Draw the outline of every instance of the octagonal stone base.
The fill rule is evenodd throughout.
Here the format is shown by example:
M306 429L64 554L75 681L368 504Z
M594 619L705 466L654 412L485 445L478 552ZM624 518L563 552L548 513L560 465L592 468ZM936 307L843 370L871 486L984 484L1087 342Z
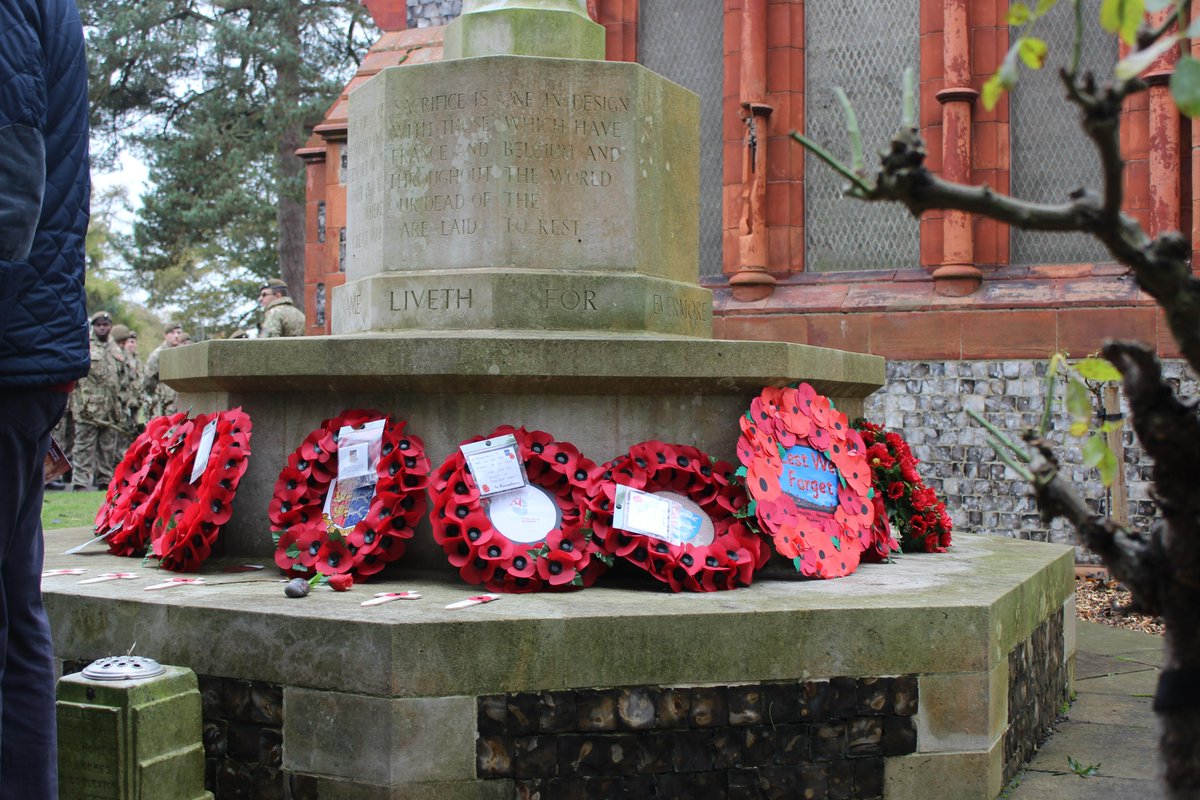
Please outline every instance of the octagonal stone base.
M239 718L268 717L282 761L253 767L262 795L379 800L594 796L769 797L835 796L849 798L993 800L1002 787L1005 751L1016 734L1036 738L1042 729L1026 724L1029 713L1056 709L1069 688L1074 652L1073 551L1066 547L965 534L943 555L907 555L890 565L864 565L852 576L827 582L763 576L750 588L711 594L668 594L643 574L564 594L511 595L486 605L451 612L444 606L479 591L453 578L400 569L387 579L340 594L323 587L303 600L286 600L273 573L227 574L220 560L205 565L206 584L143 593L164 576L142 568L140 579L79 586L80 576L49 576L42 584L60 659L85 661L129 649L200 673L202 686L240 685L248 697L278 698L257 710L206 697L210 768L220 781L247 726ZM60 553L90 536L88 530L48 531L46 568L84 567L88 576L137 566L97 550L66 557ZM360 603L377 591L418 590L422 599L364 608Z
M716 457L734 462L739 418L762 387L805 380L830 397L851 418L861 413L862 399L883 383L882 358L796 344L639 335L492 331L313 337L254 340L216 340L165 351L161 363L162 379L181 392L179 406L197 413L242 406L253 423L250 461L222 536L228 552L268 557L273 548L266 514L275 482L290 453L322 420L353 408L375 408L407 422L406 432L421 438L435 467L463 441L506 424L548 431L600 464L651 438L696 446ZM411 564L453 573L440 549L421 535L404 559Z

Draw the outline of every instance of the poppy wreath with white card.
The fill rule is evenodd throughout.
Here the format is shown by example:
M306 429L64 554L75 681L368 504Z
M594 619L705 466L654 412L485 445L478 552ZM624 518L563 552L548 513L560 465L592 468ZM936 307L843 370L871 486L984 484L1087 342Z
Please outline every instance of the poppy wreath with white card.
M607 566L605 557L584 524L584 505L597 466L569 442L557 441L550 433L501 426L488 436L469 439L463 445L501 441L502 437L513 436L527 485L483 497L462 448L456 449L434 473L431 489L432 503L431 521L434 537L465 581L498 592L530 592L592 585Z
M183 411L170 415L156 417L148 421L144 430L132 443L114 470L105 498L95 517L94 530L98 536L111 531L105 538L110 553L121 556L143 556L151 538L151 530L163 485L162 480L169 455L182 441L191 428Z
M275 563L292 577L311 577L318 573L329 576L350 573L356 581L363 581L402 556L418 522L426 513L430 465L422 439L405 431L406 422L374 410L353 409L322 422L289 457L276 482L268 512L276 548ZM338 478L349 473L353 460L365 459L356 475L367 480ZM358 433L376 429L378 441L354 443ZM351 440L341 441L344 428Z
M246 470L252 428L249 416L239 408L200 415L189 421L191 427L181 445L168 459L162 480L162 491L152 528L151 553L163 568L179 572L194 571L208 558L222 526L231 518L233 500L240 481Z
M769 543L738 516L748 502L732 464L715 459L694 447L649 440L633 446L627 453L600 467L593 493L589 496L590 524L604 551L632 563L668 585L672 591L718 591L750 585L755 573L770 557ZM633 503L643 508L640 516L631 512Z

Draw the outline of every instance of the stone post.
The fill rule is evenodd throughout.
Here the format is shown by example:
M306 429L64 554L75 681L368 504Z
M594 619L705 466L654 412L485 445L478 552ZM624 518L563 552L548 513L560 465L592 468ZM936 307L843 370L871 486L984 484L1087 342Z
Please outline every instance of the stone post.
M74 800L212 800L212 794L204 790L204 753L201 738L201 703L195 674L189 669L169 666L153 677L118 680L96 680L79 673L63 676L57 687L57 714L59 745L60 796Z

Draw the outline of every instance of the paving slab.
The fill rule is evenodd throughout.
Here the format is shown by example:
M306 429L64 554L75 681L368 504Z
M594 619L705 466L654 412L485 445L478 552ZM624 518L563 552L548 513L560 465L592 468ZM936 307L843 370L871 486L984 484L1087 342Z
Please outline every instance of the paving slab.
M1160 786L1157 723L1151 705L1163 652L1162 637L1089 622L1076 621L1076 697L1067 714L1018 779L1000 796L1005 800L1096 800L1154 800L1163 796ZM1068 756L1083 765L1100 764L1097 775L1085 778L1070 771Z
M1071 705L1067 716L1071 723L1092 723L1124 725L1132 732L1144 730L1155 731L1155 720L1151 709L1152 697L1093 693L1086 692L1077 695L1076 701Z
M1014 800L1100 800L1155 800L1163 795L1153 786L1143 780L1099 777L1083 778L1073 773L1053 773L1030 771L1025 773L1018 787L1010 796Z

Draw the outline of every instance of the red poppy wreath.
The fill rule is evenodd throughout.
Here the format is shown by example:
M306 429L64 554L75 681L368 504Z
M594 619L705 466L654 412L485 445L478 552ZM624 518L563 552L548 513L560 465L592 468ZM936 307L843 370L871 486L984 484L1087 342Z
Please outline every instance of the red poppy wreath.
M589 501L593 531L607 553L624 559L645 570L675 591L716 591L751 585L754 573L765 564L771 553L766 541L737 516L747 502L744 490L735 477L733 465L718 461L692 446L649 441L632 446L629 452L604 465ZM650 501L660 520L667 520L666 529L654 533L613 527L618 508L620 486L656 496L661 502ZM623 501L641 500L622 492Z
M831 402L804 382L795 388L766 387L752 402L750 409L740 420L742 432L737 448L740 461L744 465L747 489L753 501L753 512L763 530L771 534L776 551L792 560L797 571L808 577L830 578L848 575L856 569L864 551L870 548L874 515L871 486L872 478L861 436L852 429L845 415L833 408Z
M275 563L293 577L352 574L357 581L365 580L405 554L405 540L412 538L415 526L426 512L430 465L422 439L404 432L406 423L374 410L357 409L323 421L289 457L276 482L268 513L276 546ZM339 480L339 462L360 458L364 458L365 481ZM348 435L354 441L342 441L343 428L362 433L379 425L377 446L371 436ZM368 463L375 462L373 475Z
M209 555L222 527L231 518L231 505L241 478L245 473L250 452L251 424L249 416L239 408L208 414L202 414L184 424L191 426L179 448L168 459L162 480L163 487L152 529L151 551L162 567L174 571L195 571Z
M608 565L584 522L584 506L597 466L568 442L556 441L550 433L502 425L488 436L466 440L465 444L514 435L529 486L482 498L461 449L456 449L435 472L431 492L433 503L431 518L433 536L466 582L500 592L525 592L566 589L575 586L591 586Z
M168 416L160 416L150 420L143 431L129 447L120 463L116 466L103 503L97 513L93 527L97 535L112 531L106 540L110 554L123 556L142 555L150 541L151 529L163 485L161 480L170 452L181 443L191 426L183 424L187 413L179 412Z

